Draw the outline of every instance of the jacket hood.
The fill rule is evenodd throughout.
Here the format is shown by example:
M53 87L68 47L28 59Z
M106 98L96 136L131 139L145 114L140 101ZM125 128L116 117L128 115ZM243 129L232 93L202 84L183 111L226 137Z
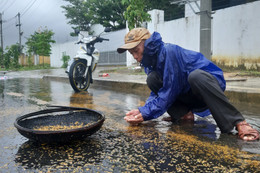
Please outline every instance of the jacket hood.
M156 66L157 58L159 53L161 49L161 46L163 46L163 42L161 36L158 32L154 32L151 36L150 38L145 41L144 48L143 57L141 62L141 66L148 67L152 67L152 68Z

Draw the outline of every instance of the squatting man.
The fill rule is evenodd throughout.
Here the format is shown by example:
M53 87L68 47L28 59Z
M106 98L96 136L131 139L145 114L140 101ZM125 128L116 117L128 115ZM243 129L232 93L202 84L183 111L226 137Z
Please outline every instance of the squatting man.
M151 93L144 106L138 108L127 112L124 119L131 124L138 124L153 119L157 118L167 112L170 116L172 123L181 119L194 120L194 113L203 117L211 114L222 133L230 133L235 127L238 132L238 137L247 141L251 141L259 139L259 132L251 127L239 111L232 105L224 94L226 84L222 70L200 53L186 49L174 44L164 43L159 33L155 32L151 35L147 29L143 28L134 28L125 35L125 44L117 49L118 53L122 53L128 50L132 55L141 65L144 69L147 76L147 86L151 89Z

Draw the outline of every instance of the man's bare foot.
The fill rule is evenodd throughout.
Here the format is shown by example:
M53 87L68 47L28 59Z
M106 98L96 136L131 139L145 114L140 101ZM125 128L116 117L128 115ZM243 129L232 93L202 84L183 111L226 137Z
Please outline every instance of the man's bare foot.
M180 120L185 121L194 121L194 115L190 110L189 112L180 118ZM165 117L161 119L164 121L168 121L168 122L172 121L172 118L170 117Z
M238 130L238 137L243 140L248 141L253 141L259 139L259 132L251 127L246 121L241 121L243 122L239 122L236 126L237 132Z
M170 117L165 117L161 119L164 121L171 122L172 120L172 118Z
M188 113L181 117L181 120L190 121L194 121L194 115L190 110Z

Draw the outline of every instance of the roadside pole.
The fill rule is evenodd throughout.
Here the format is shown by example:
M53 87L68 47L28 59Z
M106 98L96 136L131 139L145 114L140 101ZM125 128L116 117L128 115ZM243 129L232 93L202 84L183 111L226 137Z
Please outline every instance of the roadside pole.
M4 60L3 55L3 50L4 52L3 47L3 27L2 26L3 22L2 17L2 13L0 13L0 28L1 42L1 48L0 46L1 50L1 54L0 57L1 55L0 60L0 66L4 65L3 64L3 58Z
M211 60L211 23L212 0L200 0L200 37L200 52L207 58Z

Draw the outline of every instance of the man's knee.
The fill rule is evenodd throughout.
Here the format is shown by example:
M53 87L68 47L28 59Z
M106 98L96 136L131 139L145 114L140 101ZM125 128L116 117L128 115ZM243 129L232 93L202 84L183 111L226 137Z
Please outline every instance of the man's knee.
M190 85L196 82L198 82L205 79L204 78L205 75L202 74L206 73L202 70L198 69L196 70L195 70L190 73L188 77L188 81Z
M222 90L217 80L214 76L207 72L199 69L196 70L190 73L188 77L188 81L192 90L194 94L198 95L198 93L206 92L205 91L205 89L210 90L218 90L218 92L221 92Z
M198 69L190 73L188 77L188 83L189 83L192 90L192 91L197 93L198 91L197 92L198 88L201 92L203 89L204 88L208 88L210 86L219 86L218 82L217 82L216 78L209 73L205 71Z

